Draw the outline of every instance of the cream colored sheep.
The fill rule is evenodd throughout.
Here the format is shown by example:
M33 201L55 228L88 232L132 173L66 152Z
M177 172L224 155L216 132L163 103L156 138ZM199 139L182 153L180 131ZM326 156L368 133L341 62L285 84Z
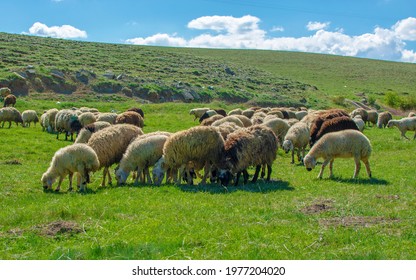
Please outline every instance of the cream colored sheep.
M103 178L101 186L106 186L106 178L108 175L108 181L110 185L112 181L111 175L109 171L109 167L116 163L119 163L130 142L138 136L143 134L142 130L136 126L129 124L116 124L118 125L113 125L98 131L94 133L88 141L88 145L93 148L97 155L100 162L100 168L104 168L103 173Z
M369 161L372 149L369 139L362 133L357 130L341 130L343 131L331 132L326 134L316 142L304 159L304 164L307 170L310 171L315 167L318 159L321 158L325 159L317 178L322 178L324 169L329 162L330 177L333 177L333 162L335 158L348 158L353 157L355 162L355 169L353 178L357 178L361 166L360 161L364 162L368 176L371 178L371 171Z
M401 133L401 137L403 137L409 140L411 140L405 135L407 131L415 131L415 136L414 134L413 140L415 140L416 138L416 117L407 117L399 120L390 120L387 125L388 128L395 126L398 128Z
M85 191L85 186L89 181L89 172L94 172L98 170L100 165L98 158L94 150L86 144L74 144L60 149L55 153L48 169L42 176L41 181L45 189L51 189L54 182L59 177L58 185L55 191L59 191L63 180L68 174L69 182L69 191L72 191L72 178L74 173L78 173L80 175L78 178L78 185L81 191Z
M307 114L308 116L308 112L306 111L297 111L295 112L296 120L297 118L300 122Z
M202 117L203 114L209 110L211 109L209 108L195 108L190 110L189 114L194 116L194 121L199 118Z
M386 127L389 121L393 119L392 114L390 112L386 111L387 112L383 112L379 113L377 123L377 127L380 128Z
M57 114L59 110L55 108L53 108L48 110L42 115L41 122L43 129L50 133L51 133L55 131L55 122L56 114Z
M241 115L243 111L243 110L239 108L235 108L237 109L234 109L230 111L229 111L227 115Z
M367 110L367 122L368 126L371 122L372 125L376 125L377 124L378 116L378 112L375 110Z
M126 181L131 171L137 170L137 174L141 174L143 171L148 170L149 167L154 165L163 155L163 147L166 141L170 137L163 135L152 135L154 136L143 137L145 138L139 137L130 143L120 162L120 164L115 173L118 185L124 184ZM148 172L146 172L148 183L151 183L152 181ZM137 185L139 176L137 176L135 180L134 184Z
M82 127L79 121L77 112L76 110L68 109L64 109L59 111L58 111L55 117L55 129L57 133L56 139L59 139L59 134L61 133L65 133L65 139L66 141L69 134L71 137L71 141L73 141L73 133L78 133L79 131Z
M92 123L96 122L96 118L94 114L93 113L88 111L84 112L80 111L82 112L78 117L79 122L81 123L82 127L84 127ZM86 110L85 108L84 110Z
M357 115L355 116L352 119L355 123L357 126L359 130L359 131L363 132L364 128L365 128L365 124L363 120L362 119L361 115Z
M19 122L20 123L23 125L23 121L21 113L15 108L13 107L5 107L0 109L0 122L2 122L2 126L1 126L3 129L5 121L6 122L9 122L9 128L11 127L11 123L13 122L17 123L16 124L17 127Z
M30 124L32 121L35 125L36 127L36 123L39 122L39 118L36 111L34 110L26 110L22 112L23 127L24 126L29 126L30 128Z
M228 122L232 122L241 127L244 127L244 123L240 120L240 118L235 115L230 115L232 116L227 116L220 119L212 123L211 126L218 126L223 123Z
M82 128L77 136L75 142L73 143L88 143L88 140L91 138L92 134L98 131L107 127L111 126L111 124L107 122L103 121L99 121L92 123Z
M294 158L295 148L297 151L297 156L299 163L302 160L300 155L302 151L302 158L306 157L305 156L305 150L308 144L309 144L310 134L309 128L307 124L303 122L298 122L289 128L284 138L283 144L282 146L283 150L287 153L291 150L291 163L294 164Z
M98 113L98 116L96 116L96 121L105 121L110 123L111 124L115 124L115 122L117 118L118 114L116 113Z
M278 140L280 145L282 145L285 136L290 127L288 123L284 120L279 118L274 118L276 119L271 119L267 121L262 123L262 125L267 127L271 129L275 134Z

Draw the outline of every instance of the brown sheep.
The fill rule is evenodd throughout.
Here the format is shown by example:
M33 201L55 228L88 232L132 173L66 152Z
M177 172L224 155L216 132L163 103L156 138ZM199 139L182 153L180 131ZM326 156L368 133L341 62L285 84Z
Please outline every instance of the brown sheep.
M316 135L313 140L311 138L310 143L310 147L312 147L321 137L327 133L344 130L348 129L359 130L356 124L350 117L346 116L340 116L342 117L337 117L330 119L324 121L320 129L316 134Z
M141 108L133 107L131 108L130 108L126 111L133 111L140 114L143 119L144 119L144 113L142 109Z
M310 129L310 135L311 139L310 140L311 144L316 142L316 136L325 120L330 119L337 117L344 116L349 116L349 114L345 111L341 109L329 109L331 110L327 110L317 113L314 118L311 124Z
M143 128L144 126L144 121L142 116L138 113L134 111L126 111L126 112L119 114L116 119L115 124L131 124L136 126L140 128Z
M12 94L7 95L4 99L4 106L2 107L7 107L9 106L14 107L16 103L16 96Z

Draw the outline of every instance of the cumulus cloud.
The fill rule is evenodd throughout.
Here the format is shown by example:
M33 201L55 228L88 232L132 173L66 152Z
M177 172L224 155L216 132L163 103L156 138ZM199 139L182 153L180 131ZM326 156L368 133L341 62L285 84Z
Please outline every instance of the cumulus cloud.
M313 31L325 29L330 26L330 22L320 23L322 22L310 22L312 21L308 22L307 26L306 26L309 31Z
M126 40L126 43L145 45L153 45L208 48L260 49L310 52L388 60L411 62L416 62L416 54L414 50L406 49L406 41L416 41L416 18L411 17L399 21L389 28L376 27L372 32L354 36L345 34L341 27L333 31L328 30L330 23L310 22L306 25L307 30L316 31L311 36L297 37L278 37L268 36L266 31L262 30L259 25L261 19L248 15L239 18L228 16L205 16L190 21L187 26L191 29L204 30L205 32L190 39L186 39L177 35L158 34L145 38L137 38ZM283 27L271 29L273 31L284 31Z
M49 27L46 25L42 23L38 22L35 22L29 29L29 34L32 35L42 36L49 37L65 39L83 38L87 38L87 34L86 31L80 30L70 25L54 26Z

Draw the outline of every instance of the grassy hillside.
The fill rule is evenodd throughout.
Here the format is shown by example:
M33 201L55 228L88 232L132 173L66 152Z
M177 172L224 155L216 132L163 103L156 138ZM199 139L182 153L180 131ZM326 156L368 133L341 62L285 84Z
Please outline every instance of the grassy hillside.
M416 75L416 65L336 56L288 52L245 50L223 50L155 47L94 43L82 42L0 33L0 86L9 86L21 95L48 92L64 94L74 94L117 93L148 102L157 103L167 101L208 102L219 100L234 103L289 105L314 107L341 106L345 97L359 101L363 99L372 104L377 103L400 107L401 103L416 104L416 92L413 79ZM387 102L391 94L396 100Z

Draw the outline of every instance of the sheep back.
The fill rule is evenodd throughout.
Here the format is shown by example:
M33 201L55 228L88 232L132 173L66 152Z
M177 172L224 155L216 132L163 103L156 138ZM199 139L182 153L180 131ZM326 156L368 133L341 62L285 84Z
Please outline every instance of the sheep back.
M139 113L132 111L126 111L128 112L124 112L117 116L116 121L115 119L115 124L131 124L136 126L140 128L143 128L144 126L144 122L143 118Z

